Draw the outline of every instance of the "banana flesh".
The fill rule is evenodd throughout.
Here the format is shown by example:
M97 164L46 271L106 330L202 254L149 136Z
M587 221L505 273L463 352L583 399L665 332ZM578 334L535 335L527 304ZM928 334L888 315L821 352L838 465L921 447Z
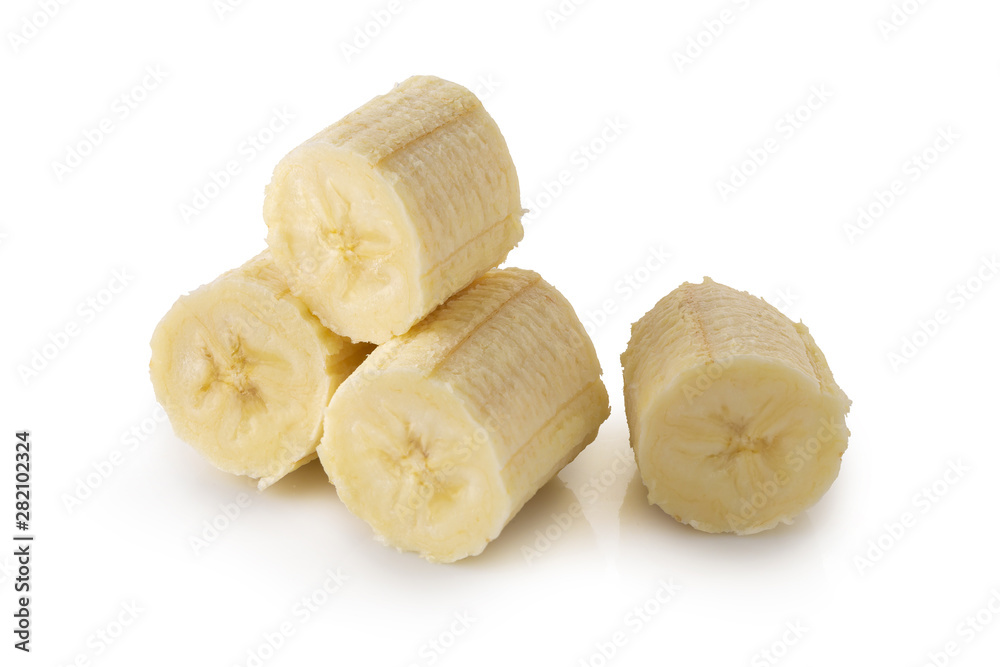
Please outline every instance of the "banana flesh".
M523 236L519 187L516 171L502 133L474 94L463 87L428 75L409 78L387 94L374 99L292 150L276 167L265 194L264 216L269 229L267 240L275 261L287 277L292 290L328 328L354 340L379 344L406 331L446 299L490 268L499 265Z
M794 323L763 300L706 279L700 284L686 283L665 297L633 326L631 339L622 357L626 411L631 443L649 500L679 521L706 532L756 533L787 522L819 500L838 475L849 432L844 421L851 402L835 382L825 357L804 325Z
M343 501L352 512L369 523L384 543L436 562L450 562L480 553L533 494L595 438L599 426L609 415L609 401L593 345L568 301L534 272L511 268L489 271L404 334L381 346L337 390L327 412L319 457Z
M321 434L324 411L336 387L359 365L373 346L356 344L326 329L290 291L267 251L179 299L153 331L150 373L156 397L168 415L175 432L221 470L261 480L258 487L264 488L313 458Z

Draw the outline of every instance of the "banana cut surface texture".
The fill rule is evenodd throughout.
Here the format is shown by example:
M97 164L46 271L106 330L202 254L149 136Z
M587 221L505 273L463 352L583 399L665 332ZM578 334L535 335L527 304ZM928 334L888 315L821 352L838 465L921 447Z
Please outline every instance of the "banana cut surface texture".
M678 520L706 532L756 533L787 522L818 501L838 476L849 433L844 419L851 403L834 379L825 357L804 325L794 323L766 301L706 279L700 284L683 283L633 325L631 339L622 358L627 418L631 444L650 501Z
M262 489L316 456L325 409L336 387L360 364L373 346L355 343L326 329L290 291L267 251L179 299L156 327L151 342L150 374L156 397L168 415L174 431L213 464L226 472L258 479Z
M523 236L518 178L503 135L478 98L464 87L435 77L416 76L401 83L386 95L379 96L297 147L278 163L265 193L264 215L268 228L268 245L294 291L327 327L354 340L380 343L405 332L441 303L489 269L500 264Z
M569 302L535 272L512 268L489 271L404 334L378 347L356 372L337 389L327 412L323 437L317 452L346 507L370 524L384 543L437 562L451 562L480 553L533 494L592 441L611 410L594 347Z

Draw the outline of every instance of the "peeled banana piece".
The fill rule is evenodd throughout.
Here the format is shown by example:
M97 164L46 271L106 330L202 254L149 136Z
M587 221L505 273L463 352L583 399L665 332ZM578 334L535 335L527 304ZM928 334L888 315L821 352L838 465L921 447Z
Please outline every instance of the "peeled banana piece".
M176 433L222 471L258 479L261 490L316 456L315 449L321 436L324 411L336 387L359 365L373 346L355 344L325 328L290 291L267 251L179 299L156 327L152 339L150 373L156 397L166 412Z
M679 521L706 532L756 533L787 522L818 501L838 476L849 433L844 419L851 402L835 381L826 360L804 324L795 324L763 300L706 279L700 284L685 283L658 302L654 308L633 325L631 339L622 358L629 437L649 500Z
M404 334L378 347L335 394L327 411L323 438L318 449L321 462L349 510L370 524L384 543L437 562L451 562L480 553L534 493L590 443L609 414L609 400L594 347L568 300L534 272L511 268L489 271Z
M399 335L485 271L500 264L523 236L518 178L503 135L478 98L464 87L431 76L410 77L386 95L377 97L291 151L276 167L265 193L264 216L269 229L267 240L275 261L288 278L293 291L327 327L355 341L383 343L393 335Z

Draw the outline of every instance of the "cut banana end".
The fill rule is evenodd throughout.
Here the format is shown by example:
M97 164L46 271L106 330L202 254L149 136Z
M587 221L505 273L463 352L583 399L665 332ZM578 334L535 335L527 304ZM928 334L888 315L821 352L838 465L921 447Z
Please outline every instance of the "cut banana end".
M622 356L626 411L632 445L649 500L679 521L706 532L756 533L787 522L819 500L837 477L849 433L844 419L851 402L834 380L827 361L804 325L794 323L763 300L706 279L700 284L685 283L658 302L654 308L633 325L629 346Z
M359 365L373 346L356 344L325 329L300 300L293 296L266 251L240 267L180 298L156 327L151 343L150 373L156 397L166 412L176 433L222 471L258 479L262 489L316 456L315 449L321 435L323 415L335 388Z
M343 501L352 512L369 523L384 543L434 561L450 562L480 553L532 495L591 442L609 413L609 401L594 347L568 300L533 272L515 269L489 271L401 336L379 347L336 392L327 413L319 457Z
M356 341L381 343L403 332L489 268L499 265L523 236L518 178L508 148L499 128L473 93L461 86L434 77L420 76L408 79L387 94L376 98L292 150L276 167L265 195L264 216L268 226L268 245L294 291L327 327Z

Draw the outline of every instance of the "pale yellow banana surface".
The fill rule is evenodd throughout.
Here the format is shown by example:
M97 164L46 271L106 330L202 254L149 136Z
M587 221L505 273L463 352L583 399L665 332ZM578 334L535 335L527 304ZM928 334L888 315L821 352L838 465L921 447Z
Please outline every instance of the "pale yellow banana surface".
M381 343L403 332L489 268L499 265L523 236L518 178L504 138L480 101L464 87L431 76L417 76L404 81L387 94L377 97L294 149L277 165L265 193L264 216L268 226L268 245L294 291L327 327L354 340Z
M373 346L355 344L325 328L291 292L266 252L179 299L156 327L151 343L150 373L156 397L166 412L175 432L221 470L259 480L262 489L313 458L321 435L323 415L335 388L358 366Z
M449 562L480 553L533 494L590 443L609 414L609 401L593 345L568 300L535 273L514 268L489 271L404 334L379 347L337 391L328 409L319 457L347 508L370 524L384 543L434 561Z
M763 300L706 279L700 284L685 283L658 302L654 308L633 325L629 346L622 356L626 410L631 442L649 500L679 521L708 532L754 533L788 522L818 501L838 476L849 433L844 419L851 402L835 382L826 360L804 324L796 324Z

